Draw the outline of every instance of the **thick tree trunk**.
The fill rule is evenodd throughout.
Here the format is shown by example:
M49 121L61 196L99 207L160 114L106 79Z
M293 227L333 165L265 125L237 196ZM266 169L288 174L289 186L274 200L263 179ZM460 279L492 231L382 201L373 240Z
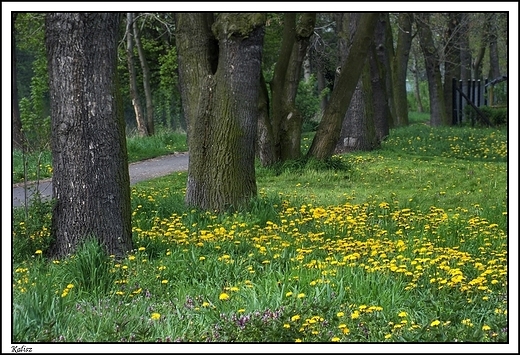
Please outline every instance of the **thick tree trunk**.
M76 247L87 238L94 237L105 247L108 253L122 258L132 247L130 193L124 122L116 74L118 34L120 19L117 13L51 13L46 16L46 41L50 87L53 173L52 179L54 206L52 216L52 233L54 241L50 249L50 257L62 257L75 251Z
M415 15L416 24L418 29L420 44L424 57L428 82L430 105L430 125L433 126L448 125L450 122L446 113L445 102L443 94L443 88L439 62L439 57L434 44L432 32L429 23L429 14L423 13Z
M17 12L12 12L12 30L11 34L12 38L12 75L11 79L12 85L12 149L23 149L23 139L22 128L19 105L18 96L17 81L16 38L14 27L17 16Z
M155 130L154 127L154 111L151 88L150 85L150 72L147 60L142 45L138 28L137 23L133 23L133 30L134 38L141 66L143 77L143 85L145 97L146 105L146 124L148 135L153 135Z
M399 13L397 43L392 65L393 67L393 89L396 118L395 126L405 126L409 124L408 113L408 106L406 86L407 70L412 41L412 28L413 14L409 13Z
M133 36L134 18L133 13L127 13L126 35L127 39L127 61L129 73L130 94L135 113L138 132L140 136L148 136L149 134L148 128L143 113L142 107L139 96L137 88L137 83L135 67L134 55L133 50L134 42L132 38Z
M212 35L209 31L210 24L205 13L191 14L180 13L176 15L177 43L179 54L179 66L181 86L183 90L183 105L189 128L188 133L190 156L186 197L187 205L207 210L222 211L231 208L238 208L248 203L251 197L257 195L254 164L255 154L255 142L258 114L258 101L262 51L264 15L258 14L220 14L212 27L218 42L218 64L214 73L213 55L215 48L211 49Z
M341 68L349 68L346 70L342 70L332 93L328 106L319 125L315 136L307 155L323 161L331 157L340 135L341 127L342 122L356 88L362 69L365 64L373 37L376 24L379 17L379 13L367 13L362 15L352 42L352 46L346 60L342 63Z

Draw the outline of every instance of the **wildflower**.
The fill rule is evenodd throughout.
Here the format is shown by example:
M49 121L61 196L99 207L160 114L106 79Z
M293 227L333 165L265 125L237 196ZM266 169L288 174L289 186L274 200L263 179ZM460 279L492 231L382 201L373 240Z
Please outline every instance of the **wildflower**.
M138 251L143 251L147 248L143 247L140 247L139 246Z
M294 340L296 341L294 342L300 343L303 341L299 338Z
M340 340L340 338L338 337L334 337L330 340L333 342L339 342Z
M286 297L289 297L293 295L293 292L287 292L286 295Z
M239 313L244 313L245 311L245 309L240 309L236 312Z
M440 322L439 320L435 320L430 324L432 327L437 326L441 323Z
M290 324L285 323L283 326L285 328L289 329L291 327Z
M299 293L297 297L300 298L304 298L305 296L305 294L304 293L300 293L300 295Z
M66 288L69 289L71 289L75 286L72 284L68 284Z
M160 319L161 315L158 313L155 312L151 314L151 318L152 320L156 320Z
M35 254L40 255L42 254L42 250L37 250L36 249Z
M301 318L300 315L295 315L291 317L291 321L294 321L292 322L299 320Z
M341 317L344 316L344 312L338 312L337 315L337 317Z
M404 311L401 312L397 315L400 317L406 317L408 314Z
M491 329L490 326L486 325L483 325L482 328L483 331L489 331Z
M219 300L227 300L231 297L226 293L221 293L219 296Z
M167 284L168 282L169 281L165 279L160 282L163 284Z
M359 311L355 310L357 311L354 311L351 315L351 319L355 319L359 318L360 314Z

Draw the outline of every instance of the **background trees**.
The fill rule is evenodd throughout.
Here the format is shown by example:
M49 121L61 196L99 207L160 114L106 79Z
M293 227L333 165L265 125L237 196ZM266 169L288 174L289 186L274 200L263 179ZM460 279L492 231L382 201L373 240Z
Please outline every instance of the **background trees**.
M119 88L116 75L116 58L120 15L115 13L48 13L46 17L45 28L49 75L52 133L53 179L53 197L55 201L52 217L52 233L55 239L49 254L54 257L62 257L74 251L81 242L90 237L96 238L111 255L122 256L132 247L131 232L130 189L123 118L119 98Z
M344 62L353 44L354 35L364 30L352 19L360 14L324 13L268 13L267 17L260 79L256 115L258 124L254 151L263 165L271 165L278 161L297 159L301 153L299 143L302 131L318 129L307 157L325 159L331 155L330 146L341 152L345 141L358 143L348 149L374 149L390 127L408 124L408 109L431 111L432 125L451 125L451 77L481 78L501 72L507 62L507 14L459 13L384 13L378 19L370 46L365 56L362 69L355 74L352 66L345 71ZM192 154L192 160L201 159L201 167L211 164L205 158L212 139L223 139L204 125L193 131L186 122L199 113L192 111L201 105L192 103L194 95L200 95L200 86L179 85L178 51L183 47L183 30L176 27L172 13L128 13L118 27L118 73L127 133L131 134L136 129L145 135L162 128L187 130L190 143L197 144L198 134L206 134L203 153L198 157ZM16 31L13 38L18 49L14 52L13 94L18 90L19 100L13 95L13 132L18 133L15 102L19 102L21 130L30 146L46 146L50 132L46 58L43 48L43 18L41 14L24 14L14 17ZM208 36L203 45L210 48L204 73L217 74L219 41L208 27ZM332 111L337 116L338 103L351 108L339 123L329 126ZM339 85L342 75L350 76L348 85L357 85L352 103L348 103L349 91ZM141 102L142 122L137 125L132 100ZM205 21L215 22L209 12ZM362 79L351 82L357 73ZM215 175L230 169L219 168ZM13 146L19 140L14 133ZM334 103L332 98L336 95L340 98ZM416 98L411 91L416 86ZM181 111L181 100L186 108ZM223 75L227 82L231 77Z

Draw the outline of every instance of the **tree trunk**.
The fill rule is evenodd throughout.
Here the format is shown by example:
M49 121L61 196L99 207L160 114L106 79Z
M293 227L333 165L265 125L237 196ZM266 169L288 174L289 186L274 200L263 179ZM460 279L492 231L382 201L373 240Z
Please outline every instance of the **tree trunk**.
M308 153L307 155L323 161L331 157L340 135L342 121L349 106L360 76L362 69L365 64L373 37L376 24L379 17L379 13L366 13L361 15L359 25L356 30L348 56L341 66L341 68L348 68L348 70L342 70L332 94Z
M430 104L430 125L433 126L447 125L450 123L446 114L445 101L444 101L442 80L440 71L439 58L433 39L432 31L431 31L429 23L429 14L425 13L420 13L415 15L415 20L418 30L420 45L423 53L428 81Z
M388 136L388 120L389 112L385 87L386 83L382 75L384 63L381 62L384 58L377 58L375 40L379 43L377 47L384 50L384 24L378 20L374 34L374 38L371 42L367 60L362 70L361 76L343 121L340 136L334 152L337 154L349 151L364 150L373 150L379 143L376 125L382 131L380 135ZM338 26L341 32L337 35L340 39L338 47L342 49L341 57L343 61L348 55L348 48L346 44L351 42L359 22L360 14L353 13L341 17L342 25Z
M408 113L408 106L406 84L407 72L408 64L412 41L412 28L413 14L409 13L400 13L398 23L398 32L396 49L392 64L393 70L393 89L396 118L395 126L405 126L409 124Z
M422 104L422 100L420 90L420 81L418 65L419 56L415 47L412 47L413 61L413 65L411 71L413 73L414 81L414 95L417 105L417 112L422 113L424 112L424 108Z
M135 113L138 132L140 136L148 136L149 132L147 126L144 116L137 89L137 83L135 67L133 48L134 43L132 38L133 36L134 18L133 13L127 13L126 33L127 41L127 59L129 74L130 94Z
M17 80L17 65L16 54L16 34L14 29L17 16L17 12L12 12L12 30L11 34L12 38L12 76L11 80L12 84L12 149L23 149L23 139L22 128L19 105L18 97Z
M146 103L146 124L148 135L153 135L155 130L154 129L154 111L151 88L150 85L150 72L147 60L141 43L139 30L137 23L133 23L133 31L135 43L137 49L143 75L143 85Z
M489 53L489 64L490 66L488 78L489 80L493 80L501 77L500 69L499 65L498 44L498 39L497 35L498 29L496 24L497 20L497 15L494 13L489 13L488 16L489 29L488 33ZM489 103L492 105L494 103Z
M274 74L271 84L272 110L272 125L274 137L275 149L278 159L282 161L293 159L298 159L301 155L301 129L303 122L302 116L295 106L295 100L301 75L302 63L307 51L310 37L313 33L316 15L308 13L302 15L297 22L296 13L285 13L284 18L284 29L282 43L282 49L275 67Z
M122 258L132 248L130 192L124 121L116 75L118 35L120 18L116 13L51 13L46 15L46 43L48 62L51 111L53 175L52 179L54 206L52 216L52 234L55 239L50 249L50 257L62 257L74 252L77 246L87 238L94 237L105 247L108 253Z
M460 36L459 38L461 70L460 77L459 79L466 83L471 77L471 54L469 40L469 17L467 13L458 13L460 26Z
M275 151L274 137L270 117L269 96L266 82L263 75L261 75L259 102L258 109L259 109L257 137L257 144L256 151L260 162L262 166L270 166L277 162Z
M183 106L189 128L188 133L190 156L186 197L187 205L207 210L220 211L242 207L257 193L254 164L255 156L255 142L258 114L258 101L261 67L264 15L260 14L219 14L212 27L218 42L218 65L213 73L213 53L211 49L212 35L209 31L208 15L203 13L178 13L176 17L177 43L179 54L180 82L184 92Z
M453 84L453 78L459 79L461 70L460 60L461 58L460 41L461 32L458 13L448 13L448 21L445 35L444 54L445 61L444 68L444 85L443 87L446 115L449 121L453 124L453 102L452 98Z

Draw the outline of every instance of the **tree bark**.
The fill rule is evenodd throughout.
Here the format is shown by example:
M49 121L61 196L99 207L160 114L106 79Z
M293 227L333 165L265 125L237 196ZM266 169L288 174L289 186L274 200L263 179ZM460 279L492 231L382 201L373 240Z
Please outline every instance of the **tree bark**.
M12 38L12 75L11 79L12 85L12 149L23 149L23 138L19 104L18 96L17 79L17 71L16 48L16 39L15 24L17 16L17 12L12 12L12 30L11 34Z
M408 103L407 98L406 83L408 64L412 41L412 28L413 14L409 13L400 13L398 21L398 32L396 49L392 64L393 70L393 96L395 107L396 119L395 126L405 126L409 124L408 113Z
M140 136L148 136L149 133L146 121L144 117L142 107L139 96L137 88L137 83L135 67L134 55L133 50L134 42L132 38L133 36L134 18L133 13L127 13L126 33L127 41L127 61L129 73L130 94L135 114L138 132Z
M255 142L258 114L258 102L261 67L264 15L260 14L219 14L212 28L218 43L218 60L216 68L213 62L215 48L211 45L213 36L209 30L210 24L206 13L178 13L176 17L177 43L179 54L179 67L184 109L189 128L188 133L190 159L185 204L198 208L220 212L229 209L244 207L257 192L254 165L255 155Z
M498 46L498 38L497 34L498 30L496 22L497 22L497 14L493 13L487 14L489 27L488 33L489 53L489 63L490 67L488 76L489 80L493 80L498 78L501 76L499 63ZM493 103L490 104L493 105Z
M50 257L62 257L74 252L77 246L87 238L94 237L105 247L108 253L122 258L132 247L130 193L124 121L116 75L118 35L120 16L114 13L49 13L46 17L46 43L48 62L51 111L53 176L52 180L54 205L52 216L52 233L54 241L50 249Z
M420 45L423 53L428 81L430 104L430 125L433 126L447 125L450 123L447 116L445 102L443 94L443 90L442 79L440 70L439 57L435 46L431 29L429 23L429 14L425 13L420 13L415 15L415 22L418 29Z
M283 161L297 159L301 156L301 129L303 122L302 116L295 106L295 100L301 75L302 63L307 51L310 37L313 33L316 17L316 13L308 13L301 15L297 22L297 13L285 13L284 18L284 29L282 43L282 49L275 67L274 74L271 84L272 110L272 124L277 160Z
M361 15L360 21L353 39L352 46L346 59L342 64L340 68L349 68L342 70L332 94L308 153L308 156L321 160L325 160L331 157L340 135L342 121L349 106L361 73L362 69L365 64L373 37L376 24L379 17L379 13L366 13Z
M460 26L460 35L459 40L461 69L460 78L463 82L467 82L471 77L471 55L469 39L469 17L467 13L458 13Z
M154 111L151 88L150 85L150 72L148 64L144 50L141 42L140 35L137 23L135 23L136 19L134 19L133 28L133 32L135 44L137 49L141 67L143 76L143 85L145 97L146 105L146 124L148 135L153 135L155 130L154 127Z
M447 25L445 34L444 55L445 62L444 67L444 82L443 87L446 116L453 125L452 119L453 115L453 102L452 98L453 84L452 78L460 78L461 69L460 58L461 60L460 39L461 33L458 13L448 13Z

